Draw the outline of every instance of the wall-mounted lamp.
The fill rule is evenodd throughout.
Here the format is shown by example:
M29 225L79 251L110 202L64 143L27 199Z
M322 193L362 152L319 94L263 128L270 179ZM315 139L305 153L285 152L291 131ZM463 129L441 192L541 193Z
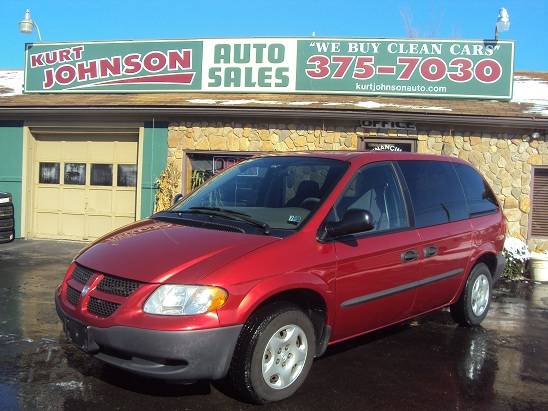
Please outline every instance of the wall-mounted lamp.
M509 30L510 26L510 21L508 11L504 8L500 8L496 24L495 33L495 40L499 40L499 32L504 32Z
M38 35L39 41L42 41L42 38L41 33L37 24L31 17L30 9L26 9L23 19L19 22L19 29L21 33L30 34L31 34L35 26Z

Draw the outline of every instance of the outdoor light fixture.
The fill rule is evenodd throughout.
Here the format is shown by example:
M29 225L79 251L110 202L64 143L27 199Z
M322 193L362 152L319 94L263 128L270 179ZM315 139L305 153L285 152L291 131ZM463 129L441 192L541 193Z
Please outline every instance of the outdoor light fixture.
M39 40L42 41L42 39L40 31L38 26L35 21L32 20L31 16L30 9L26 9L23 19L19 22L19 29L21 33L30 34L31 34L35 26L38 36Z
M510 21L508 11L504 8L500 8L496 24L495 35L495 40L499 40L499 32L501 32L508 31L510 27Z

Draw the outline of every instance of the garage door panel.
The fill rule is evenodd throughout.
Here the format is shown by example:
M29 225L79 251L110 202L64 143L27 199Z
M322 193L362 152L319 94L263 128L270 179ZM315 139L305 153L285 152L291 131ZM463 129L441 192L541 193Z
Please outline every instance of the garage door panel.
M59 234L59 214L55 213L43 212L37 212L35 220L35 230L38 236L42 238L58 238Z
M136 199L136 180L135 169L131 166L137 163L138 150L137 135L111 137L104 135L81 135L77 136L59 135L55 136L49 135L36 138L35 155L36 168L33 178L33 188L34 194L32 235L39 238L59 238L93 240L121 226L135 221ZM122 170L120 179L118 179L118 170Z
M73 214L65 213L60 216L61 235L65 238L81 238L83 233L85 232L85 216L82 214Z
M111 216L97 215L89 215L89 213L86 217L86 225L87 239L97 238L113 230L113 219Z
M63 212L85 214L86 204L86 195L85 190L78 188L65 188L62 192L62 208Z
M132 207L136 200L136 193L134 190L128 191L123 191L119 190L114 193L114 199L113 203L114 207L114 215L126 215L130 216L134 214L134 207Z
M56 211L60 209L60 188L57 186L37 186L36 191L36 202L35 207L40 210L54 210Z
M44 141L40 141L40 146L38 151L37 149L37 161L59 161L60 155L62 151L61 147L62 143L59 141L55 141L48 140Z
M134 218L127 216L129 217L119 216L115 216L114 219L114 225L119 228L120 227L130 224L135 221Z
M90 189L88 193L88 206L87 211L91 214L107 214L111 216L112 212L113 194L111 190L102 190Z
M86 141L67 141L62 144L62 161L67 162L81 162L85 163L88 157L88 144L93 144Z
M115 163L115 147L113 142L92 142L90 148L90 154L87 160L94 163Z
M137 145L132 142L117 142L117 145L115 161L121 163L134 164L137 157Z

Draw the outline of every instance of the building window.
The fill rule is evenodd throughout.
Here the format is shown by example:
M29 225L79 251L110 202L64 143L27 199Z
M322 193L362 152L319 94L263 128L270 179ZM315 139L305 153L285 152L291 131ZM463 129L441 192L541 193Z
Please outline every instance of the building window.
M222 152L216 153L195 153L187 153L186 174L186 186L188 190L192 191L196 189L206 182L209 178L246 159L250 158L254 154L226 153Z
M531 218L531 228L530 232L532 237L548 237L548 168L536 167L532 169L533 176L532 183L532 197Z
M39 184L59 184L60 180L60 163L40 162L39 165Z
M113 181L112 172L112 164L91 164L91 180L89 184L97 186L112 186Z
M86 164L82 163L65 163L64 170L64 184L69 185L85 185L86 177Z
M360 150L371 151L383 151L406 152L416 152L416 147L415 140L404 140L382 139L362 139L360 146Z
M137 183L137 168L135 164L119 164L117 167L117 186L122 187L136 187Z

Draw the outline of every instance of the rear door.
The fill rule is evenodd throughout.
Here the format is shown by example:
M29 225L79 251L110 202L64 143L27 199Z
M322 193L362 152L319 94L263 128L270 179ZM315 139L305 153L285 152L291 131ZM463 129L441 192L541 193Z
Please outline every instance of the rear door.
M374 230L346 237L335 242L335 248L338 260L337 283L337 302L338 309L336 325L333 331L333 339L337 340L378 328L408 317L417 291L407 286L420 278L418 251L416 246L419 241L418 233L412 229L402 189L391 162L369 164L358 171L336 204L330 218L340 220L346 211L352 209L361 209L369 211L373 217Z
M472 231L468 209L461 184L451 163L439 161L412 161L398 161L399 166L408 189L413 207L415 223L420 239L418 246L422 263L420 280L417 286L416 300L413 305L412 314L419 314L447 304L456 294L467 270L472 244Z

